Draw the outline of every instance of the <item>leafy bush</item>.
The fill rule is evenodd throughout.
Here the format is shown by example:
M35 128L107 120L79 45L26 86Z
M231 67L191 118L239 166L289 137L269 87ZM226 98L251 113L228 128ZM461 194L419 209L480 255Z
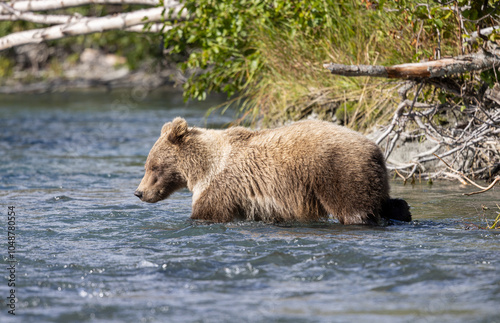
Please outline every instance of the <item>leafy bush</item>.
M326 119L340 116L339 108L344 110L343 122L355 128L366 128L375 121L388 118L392 111L386 108L396 106L394 99L394 85L387 81L378 79L333 77L322 68L323 63L366 64L390 65L461 54L464 35L476 29L476 18L491 14L496 7L484 6L484 1L418 1L414 0L386 1L351 0L273 1L186 0L184 4L188 14L188 20L168 22L174 27L165 33L165 44L172 54L181 55L181 68L191 74L184 85L185 99L203 99L211 92L224 92L236 102L243 102L244 115L263 117L265 121L272 122L303 118L312 113ZM481 26L491 22L479 18ZM459 28L459 19L464 27Z
M208 92L225 92L230 96L241 90L254 81L260 71L264 67L261 36L263 31L277 28L282 29L291 34L300 33L313 38L318 38L325 29L332 28L333 22L328 12L330 8L322 1L303 2L299 1L235 1L187 0L184 7L189 13L188 19L182 23L173 22L174 28L165 34L165 46L170 46L173 53L189 52L188 59L181 65L184 70L191 69L201 69L207 71L192 75L184 86L186 97L204 99Z
M186 0L185 7L189 14L187 21L171 21L173 28L165 33L165 44L171 53L184 55L187 59L181 62L181 68L192 73L184 85L185 99L194 98L202 100L211 92L225 92L230 97L237 95L235 99L244 99L243 107L246 114L250 113L255 117L265 115L269 121L301 118L312 99L310 94L328 88L327 102L315 102L320 105L339 105L339 101L347 102L365 90L368 85L366 79L355 80L344 78L334 82L332 78L321 65L330 61L352 64L393 63L403 62L411 49L408 42L402 41L397 34L406 28L397 13L370 9L365 5L353 0L333 1L236 1ZM362 116L358 106L351 111L358 111L357 116ZM374 104L365 100L362 104Z

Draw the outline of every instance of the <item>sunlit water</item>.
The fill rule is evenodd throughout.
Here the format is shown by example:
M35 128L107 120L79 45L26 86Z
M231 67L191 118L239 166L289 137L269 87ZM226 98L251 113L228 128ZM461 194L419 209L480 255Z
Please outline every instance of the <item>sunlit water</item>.
M500 201L499 189L466 198L460 194L474 189L453 183L418 184L414 186L393 182L393 195L404 198L411 204L415 222L384 227L343 226L337 223L280 226L253 222L205 225L189 221L192 194L184 190L157 204L142 203L132 194L143 176L143 164L165 121L181 115L197 126L221 127L231 121L234 115L204 117L206 108L216 102L185 105L177 93L158 93L145 97L140 93L127 92L110 94L86 92L22 97L0 97L0 219L2 256L0 294L3 303L8 302L7 225L8 206L15 206L17 227L16 316L9 315L5 306L0 309L0 322L290 322L500 322L500 231L479 229L487 225L481 217L483 204L490 208L484 213L491 220Z

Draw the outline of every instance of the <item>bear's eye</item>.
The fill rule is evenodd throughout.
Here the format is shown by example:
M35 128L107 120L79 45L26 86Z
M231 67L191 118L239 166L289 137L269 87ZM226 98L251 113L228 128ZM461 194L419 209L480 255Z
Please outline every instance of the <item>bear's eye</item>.
M154 172L158 172L160 170L159 166L155 165L151 167L151 170Z

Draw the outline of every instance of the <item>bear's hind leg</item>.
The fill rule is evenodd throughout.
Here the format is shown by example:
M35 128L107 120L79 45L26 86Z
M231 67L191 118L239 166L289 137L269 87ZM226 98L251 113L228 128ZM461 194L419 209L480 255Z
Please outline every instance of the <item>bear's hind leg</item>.
M350 225L377 225L380 218L374 212L366 211L360 206L355 204L355 202L352 197L346 197L338 196L334 197L328 196L318 196L318 198L325 210L335 218L338 219L341 224Z

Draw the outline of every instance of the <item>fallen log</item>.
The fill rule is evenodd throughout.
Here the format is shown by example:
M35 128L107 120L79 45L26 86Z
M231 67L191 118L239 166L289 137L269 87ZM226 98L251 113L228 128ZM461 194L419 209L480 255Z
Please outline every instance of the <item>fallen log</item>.
M345 65L332 63L322 65L326 68L333 74L347 76L365 76L404 79L428 78L443 77L467 72L491 69L495 66L500 66L500 53L481 51L474 54L460 56L452 58L444 58L439 60L415 63L402 64L390 66L368 65Z

